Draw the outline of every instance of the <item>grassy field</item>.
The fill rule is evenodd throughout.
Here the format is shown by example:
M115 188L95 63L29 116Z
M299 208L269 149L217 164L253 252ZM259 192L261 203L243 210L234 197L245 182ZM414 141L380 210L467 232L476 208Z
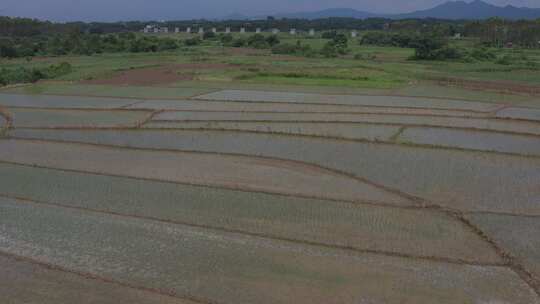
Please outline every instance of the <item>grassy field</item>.
M0 61L0 66L6 68L29 67L43 67L62 62L69 62L73 67L72 71L51 81L24 89L24 93L74 94L110 96L177 98L197 95L200 91L181 92L173 88L196 88L201 91L228 88L244 88L278 90L405 95L443 97L511 103L519 103L537 99L536 94L540 86L540 71L525 63L540 63L540 50L492 49L498 57L509 55L527 60L504 65L495 62L423 61L409 60L415 51L408 48L364 46L356 39L349 42L349 54L338 58L312 58L283 55L272 55L269 50L260 50L241 48L224 48L215 40L206 40L199 46L183 47L176 51L156 53L131 53L101 54L90 56L70 56L7 60ZM136 71L156 70L156 79L165 74L176 76L165 82L149 81L147 86L167 87L159 90L151 88L138 89L142 84L125 91L121 88L110 89L105 86L88 86L92 84L107 85L107 79L112 79L110 84L133 85ZM313 49L319 49L329 40L280 34L282 43L311 45ZM472 42L464 40L452 42L462 47L471 47ZM167 36L181 39L187 38L188 34L170 34ZM124 75L122 79L116 79L119 75ZM81 86L81 80L88 88ZM160 68L168 68L162 72Z

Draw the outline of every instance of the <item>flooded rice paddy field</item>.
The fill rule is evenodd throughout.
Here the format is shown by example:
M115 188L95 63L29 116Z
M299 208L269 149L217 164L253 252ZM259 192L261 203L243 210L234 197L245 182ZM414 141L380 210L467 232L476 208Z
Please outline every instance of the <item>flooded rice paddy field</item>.
M15 128L20 127L24 128L28 127L33 128L39 127L46 128L94 128L129 127L135 127L145 121L151 113L144 111L113 110L109 111L97 110L76 110L54 109L39 109L17 108L11 109L7 109L12 119L12 124Z
M0 291L16 303L119 303L334 303L540 303L540 123L537 110L490 103L412 97L362 96L227 90L190 97L198 90L189 91L173 100L71 96L0 94L0 126L8 127L0 136Z

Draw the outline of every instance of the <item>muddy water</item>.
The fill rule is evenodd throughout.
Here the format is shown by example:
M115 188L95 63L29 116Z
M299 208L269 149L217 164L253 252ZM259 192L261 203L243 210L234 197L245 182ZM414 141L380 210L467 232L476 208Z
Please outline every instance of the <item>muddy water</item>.
M74 274L53 269L11 257L0 255L0 268L2 272L0 279L0 293L3 299L9 299L7 303L14 304L33 303L48 304L71 303L90 304L94 303L111 304L123 303L144 304L192 304L196 302L178 299L149 292L121 286L117 284L105 282L100 280L87 278Z
M86 127L90 128L97 127L134 127L144 120L151 114L145 111L123 111L119 110L109 111L95 111L73 110L59 110L11 108L9 111L13 118L13 127Z
M145 128L184 129L204 129L227 130L238 130L258 132L279 133L341 138L354 139L364 139L374 141L386 141L399 132L400 126L375 125L365 124L323 123L288 123L270 122L262 123L240 122L151 122L144 125Z
M520 108L514 107L510 107L512 108L507 108L497 112L497 117L504 118L519 119L536 121L540 121L540 109Z
M498 303L535 304L540 303L538 296L511 270L501 267L484 267L430 262L368 254L350 255L340 251L252 237L231 233L224 233L152 221L51 207L43 207L3 199L0 205L0 250L32 258L71 269L94 274L135 285L171 291L178 295L222 303L363 303L404 303L404 298L409 303Z
M376 106L409 107L417 108L452 109L480 111L488 112L497 109L500 105L487 103L428 98L412 97L382 96L342 95L330 95L303 93L257 91L222 90L218 92L206 94L198 97L198 99L262 102L289 102L323 104L338 104L353 105Z
M474 117L485 116L488 114L461 110L424 109L418 108L381 107L338 105L310 104L288 103L243 102L223 101L185 100L151 100L143 102L136 103L128 108L150 109L161 110L207 111L226 111L249 112L271 112L275 113L300 112L315 112L326 113L330 112L347 113L379 113L384 114L431 115L454 116L470 116Z
M313 166L290 162L250 157L178 152L127 150L76 144L48 143L12 140L1 140L0 145L0 160L19 163L90 172L161 180L202 185L212 185L235 189L258 191L353 201L403 203L405 200L396 195L346 176Z
M444 129L424 128L408 128L399 136L398 140L402 142L408 142L418 144L423 144L447 147L454 147L468 149L509 153L514 153L522 155L533 155L540 156L540 137L536 136L532 136L485 132Z
M300 113L259 113L195 112L165 112L153 117L155 121L163 120L178 121L245 121L243 122L252 121L267 122L346 122L365 123L428 126L433 126L465 128L523 133L540 135L540 123L496 119L474 118L407 115L395 115L391 114L387 115L377 114L322 114Z
M404 192L421 197L439 205L463 210L512 212L540 215L540 160L515 156L490 154L478 152L423 148L386 144L349 142L340 140L220 131L181 131L177 130L115 131L19 130L11 134L18 136L80 141L95 143L142 147L234 153L282 158L311 163L349 173Z
M540 240L539 236L540 228L540 217L527 217L491 214L475 214L469 216L473 223L477 225L493 240L507 252L516 257L521 264L525 265L526 269L531 270L536 278L540 280Z
M77 207L156 218L190 224L261 234L273 237L355 248L424 256L432 256L477 262L492 263L500 262L493 249L459 221L442 213L431 211L361 205L330 201L203 187L72 172L4 164L0 164L0 194ZM425 219L418 223L418 218Z
M132 104L140 100L114 98L101 98L89 97L67 96L37 95L5 94L0 94L0 106L13 107L24 107L47 108L82 108L95 109L100 108L105 109L118 108Z

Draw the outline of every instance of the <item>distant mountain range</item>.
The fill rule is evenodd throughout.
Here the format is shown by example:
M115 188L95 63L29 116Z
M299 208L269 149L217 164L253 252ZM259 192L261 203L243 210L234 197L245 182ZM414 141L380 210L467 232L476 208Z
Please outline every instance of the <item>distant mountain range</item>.
M450 1L430 9L401 14L378 14L347 8L335 8L312 12L305 12L278 14L272 16L279 19L283 18L298 19L317 19L335 17L353 18L360 19L379 17L393 19L422 18L454 19L485 19L493 17L499 17L507 19L535 19L540 18L540 8L517 7L509 5L503 7L490 4L480 0L474 0L473 2L457 1ZM267 16L259 16L251 17L235 14L222 18L230 20L241 20L264 19Z

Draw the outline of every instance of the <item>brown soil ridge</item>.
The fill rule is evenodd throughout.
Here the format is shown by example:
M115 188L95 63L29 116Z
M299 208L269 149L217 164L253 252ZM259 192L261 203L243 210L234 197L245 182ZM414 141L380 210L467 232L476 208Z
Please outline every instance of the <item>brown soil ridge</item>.
M5 119L5 123L4 125L0 125L0 137L4 135L6 135L5 134L9 128L11 128L13 123L13 119L11 115L7 110L7 109L0 107L0 116L4 118Z
M126 148L114 146L32 140L6 139L0 143L3 147L0 152L3 161L19 163L28 163L54 168L80 170L97 173L110 174L120 174L136 177L176 182L219 186L232 189L240 188L249 191L267 191L271 193L279 193L327 198L350 201L357 201L389 202L408 205L413 204L411 200L383 188L334 171L306 163L250 156L160 150L142 149L129 149L130 153L125 155ZM52 155L44 160L42 155ZM84 158L78 157L85 154Z
M217 225L209 225L173 220L169 220L151 216L118 212L85 207L80 207L26 198L25 197L13 196L0 193L0 197L12 199L22 203L57 207L99 214L104 214L139 219L185 226L229 233L234 233L262 238L299 244L315 246L332 249L338 249L353 253L366 254L372 254L393 257L406 258L416 260L422 260L448 264L471 265L486 267L508 267L507 261L501 259L501 262L485 262L468 260L457 258L446 258L448 257L420 255L395 251L361 248L350 245L341 245L305 240L249 231L242 229L233 229ZM427 208L414 208L417 209L431 210L435 212L446 213L447 211ZM405 207L399 207L385 206L389 208L408 209ZM469 228L469 224L464 226Z
M138 68L117 72L112 77L80 81L80 83L85 84L113 85L128 86L156 86L160 84L168 84L177 82L194 80L195 75L192 70L211 69L221 69L234 67L233 65L216 63L188 63L184 64L178 64L146 68ZM182 70L187 70L186 73L182 73Z
M514 93L532 95L540 95L540 86L530 85L507 81L494 81L476 80L457 78L444 78L436 79L438 84L444 86L457 87L474 90L487 91L493 91L501 93Z
M121 287L147 292L180 300L184 300L188 304L189 302L203 304L216 304L215 302L211 302L205 299L198 299L188 296L180 296L171 291L158 289L135 285L115 280L90 273L77 271L60 266L44 262L31 258L14 254L0 250L0 255L4 257L18 261L30 263L44 268L50 270L58 271L76 275L85 279L94 280L104 283L112 284Z

